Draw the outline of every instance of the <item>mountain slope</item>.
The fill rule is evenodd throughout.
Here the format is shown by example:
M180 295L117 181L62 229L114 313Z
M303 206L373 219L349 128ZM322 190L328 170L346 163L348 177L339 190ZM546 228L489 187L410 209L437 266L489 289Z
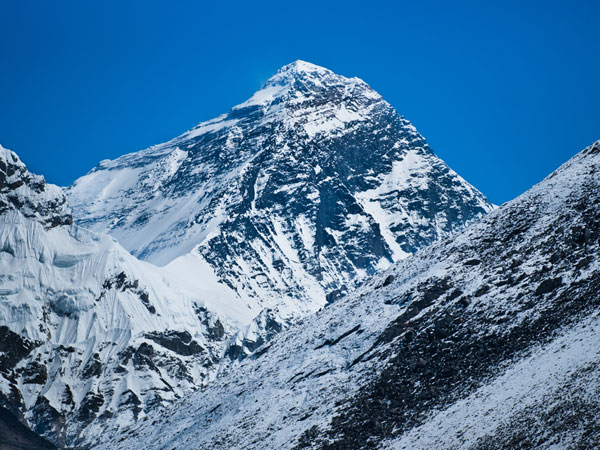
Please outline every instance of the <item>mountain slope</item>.
M22 424L9 412L4 408L0 407L0 448L4 450L52 450L57 448L54 445L38 436Z
M144 416L147 410L174 400L199 387L215 372L228 338L252 317L247 311L237 310L235 304L229 305L213 291L183 286L167 271L137 260L111 238L74 226L62 191L29 172L16 154L0 147L0 403L33 430L59 446L76 444L93 436L81 432L86 426L101 430L110 422L113 426L126 424Z
M453 238L437 242L374 278L348 296L274 337L238 368L169 410L154 412L147 420L118 435L105 435L98 448L258 449L283 448L357 449L362 448L450 449L593 448L600 447L599 407L600 375L600 141L581 152L525 194L498 209Z
M197 271L223 284L249 308L272 308L279 317L298 316L317 309L350 289L357 282L493 209L483 196L436 157L416 129L362 80L339 76L326 69L299 60L279 70L253 97L220 117L201 124L170 142L104 162L79 180L67 191L78 224L95 230L109 233L137 257L161 265L172 263L177 269L201 264Z

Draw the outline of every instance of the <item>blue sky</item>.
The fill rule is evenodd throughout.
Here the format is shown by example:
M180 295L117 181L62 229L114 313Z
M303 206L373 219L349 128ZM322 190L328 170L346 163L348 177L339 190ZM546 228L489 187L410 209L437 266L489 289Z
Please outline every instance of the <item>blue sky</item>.
M600 1L559 2L365 1L240 2L134 1L83 2L64 0L57 2L0 0L0 144L16 151L29 166L55 184L68 185L100 161L163 142L245 100L282 65L301 58L343 74L363 78L417 127L441 157L497 204L511 199L530 187L579 150L600 138L600 39L597 24L600 17Z

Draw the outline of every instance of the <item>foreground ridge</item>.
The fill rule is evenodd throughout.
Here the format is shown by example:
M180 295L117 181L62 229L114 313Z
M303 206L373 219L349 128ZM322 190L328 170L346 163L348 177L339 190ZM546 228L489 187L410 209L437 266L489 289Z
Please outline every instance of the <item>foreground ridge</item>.
M105 435L98 448L345 449L351 448L438 449L597 448L600 444L599 416L600 365L600 141L582 151L539 184L450 239L437 242L373 278L350 295L275 337L235 370L168 411L154 413L147 421L114 436Z

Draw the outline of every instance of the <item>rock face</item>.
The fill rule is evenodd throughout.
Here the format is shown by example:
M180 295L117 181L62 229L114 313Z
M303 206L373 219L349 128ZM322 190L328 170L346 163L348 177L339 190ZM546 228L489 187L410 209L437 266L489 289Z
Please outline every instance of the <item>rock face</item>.
M46 184L43 176L31 174L26 168L15 153L7 150L0 146L0 214L4 214L10 211L19 211L24 217L36 220L48 229L60 225L68 225L74 223L66 202L65 196L59 187Z
M78 224L93 230L109 233L137 257L159 265L174 264L228 287L232 295L257 315L266 307L282 318L302 316L341 296L360 281L491 210L492 206L482 195L435 156L421 135L367 84L359 79L342 77L322 67L299 61L281 68L253 97L221 116L201 124L170 142L104 162L79 180L67 191ZM183 264L176 259L191 252L194 256Z
M97 448L292 449L511 449L600 448L600 141L581 152L524 195L498 209L450 239L437 242L373 278L351 294L271 339L231 372L167 411L157 411L125 435L105 433Z
M29 173L15 153L0 147L0 326L0 427L10 427L15 433L0 436L0 445L22 445L26 448L48 448L53 447L9 424L16 417L31 429L59 446L77 446L86 440L91 440L107 426L124 426L144 417L148 410L172 401L201 386L217 368L217 363L225 350L226 342L247 318L236 320L234 308L225 318L214 311L227 305L210 303L217 298L199 289L186 288L172 279L167 271L137 260L110 237L87 231L73 225L62 191L55 186L45 184L43 178Z

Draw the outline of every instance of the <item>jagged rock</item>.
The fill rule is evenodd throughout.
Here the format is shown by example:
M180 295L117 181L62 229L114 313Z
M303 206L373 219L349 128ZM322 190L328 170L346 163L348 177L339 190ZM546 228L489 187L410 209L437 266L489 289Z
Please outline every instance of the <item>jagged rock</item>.
M536 295L542 295L553 291L557 288L562 285L562 277L556 277L558 278L548 279L543 281L537 288L535 292Z
M155 332L146 334L146 337L152 340L162 346L182 356L190 356L207 351L195 341L192 338L189 332L185 331L181 332L175 331L166 331L164 332ZM214 336L214 330L209 332Z
M3 324L0 328L0 372L7 374L17 365L17 363L30 354L30 352L40 343L35 343L26 338L15 333Z
M61 225L68 225L72 223L73 219L67 206L65 196L59 188L53 185L47 185L43 177L30 173L15 153L0 146L0 214L17 210L26 217L38 221L47 228L51 228Z

